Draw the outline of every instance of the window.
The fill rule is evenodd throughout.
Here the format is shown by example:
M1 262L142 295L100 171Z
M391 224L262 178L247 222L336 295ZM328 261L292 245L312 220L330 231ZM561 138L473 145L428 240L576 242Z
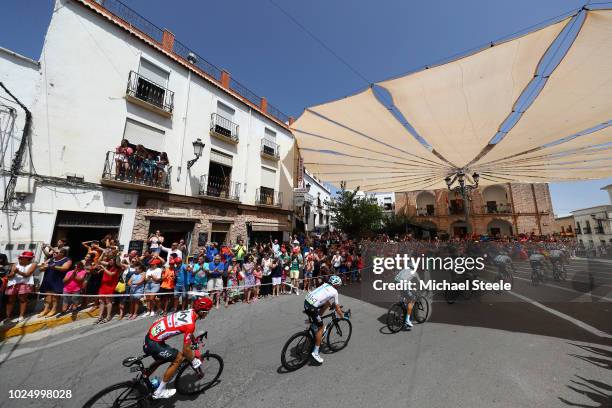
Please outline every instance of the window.
M270 169L266 167L262 167L261 170L261 187L265 187L274 190L276 183L276 171L272 169Z
M264 138L267 140L274 142L276 142L276 132L268 128L265 128Z
M129 144L135 146L139 144L150 150L161 152L165 150L164 145L165 132L164 131L134 120L129 118L128 118L125 125L123 138L128 140Z
M232 191L231 175L232 169L232 156L212 149L210 155L209 171L206 188L207 195L215 197L229 198L234 197L236 191Z
M168 72L146 60L141 58L140 62L139 71L138 69L139 74L147 79L152 82L162 87L167 87L168 82L169 74Z
M165 106L166 88L168 83L169 73L144 59L141 59L138 74L139 74L136 91L136 97L140 99L162 108Z
M219 101L217 103L217 114L232 122L234 121L235 110L232 108Z

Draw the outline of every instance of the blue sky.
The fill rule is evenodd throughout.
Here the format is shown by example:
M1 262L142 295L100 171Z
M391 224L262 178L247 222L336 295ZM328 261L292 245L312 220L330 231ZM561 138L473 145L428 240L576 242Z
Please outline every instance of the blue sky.
M274 0L368 80L374 82L413 70L510 34L583 5L586 0L524 0L502 1L472 0L434 0L417 2L401 0L370 1L366 0ZM303 31L268 0L181 1L153 0L125 0L124 2L158 26L170 29L177 38L214 64L229 71L235 78L285 113L297 117L305 107L352 94L366 85L364 81ZM45 33L53 8L52 0L2 0L0 45L35 59L39 57ZM599 188L612 183L611 179L550 185L556 214L565 214L574 209L608 203L608 195Z

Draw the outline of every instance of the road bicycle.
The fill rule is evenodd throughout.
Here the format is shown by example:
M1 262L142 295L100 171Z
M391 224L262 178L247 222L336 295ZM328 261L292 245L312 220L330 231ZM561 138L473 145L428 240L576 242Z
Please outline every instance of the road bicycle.
M546 275L545 275L542 263L537 261L531 261L530 264L532 269L531 276L532 284L535 286L539 285L540 283L544 283L546 280Z
M283 367L289 371L294 371L304 366L309 360L311 354L315 346L315 337L318 327L312 317L308 316L308 329L298 332L291 336L284 346L281 353L281 362ZM349 319L351 311L347 310L344 314L345 318L341 319L337 317L334 311L321 317L322 321L328 318L332 318L325 327L322 338L324 339L328 348L332 351L336 352L345 348L350 340L352 332L352 324ZM302 312L308 315L306 311Z
M386 320L387 326L392 333L396 333L403 329L406 319L408 302L410 301L403 295L398 302L393 304L388 310ZM424 296L419 293L416 297L411 313L411 319L419 323L423 323L428 319L430 311L430 305L429 300Z
M505 283L510 283L511 288L513 285L514 279L512 270L508 264L499 264L498 267L497 281L502 281Z
M137 376L133 379L112 385L102 390L96 394L84 404L84 408L105 407L122 408L120 407L147 408L150 404L155 388L151 382L150 375L160 364L155 362L146 369L143 360L149 355L143 355L138 357L129 357L123 360L122 365L129 368L131 372L138 372ZM189 361L183 360L178 369L174 381L177 392L186 395L194 395L202 392L214 385L222 373L224 365L223 360L219 355L210 353L209 351L201 352L204 345L204 340L207 336L207 331L197 336L191 335L191 347L194 351L195 356L203 362L198 369L193 369Z
M557 261L551 261L552 265L552 269L553 279L556 281L566 280L567 278L567 273L565 265L564 260L559 260Z

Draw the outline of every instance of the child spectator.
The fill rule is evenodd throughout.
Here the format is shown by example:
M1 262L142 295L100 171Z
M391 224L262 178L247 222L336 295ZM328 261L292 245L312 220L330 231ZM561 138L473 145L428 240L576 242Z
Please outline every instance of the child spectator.
M84 281L88 271L85 268L85 263L82 261L78 261L74 269L66 273L63 280L64 284L63 292L64 296L62 308L62 313L76 312L81 302L81 292L83 288Z

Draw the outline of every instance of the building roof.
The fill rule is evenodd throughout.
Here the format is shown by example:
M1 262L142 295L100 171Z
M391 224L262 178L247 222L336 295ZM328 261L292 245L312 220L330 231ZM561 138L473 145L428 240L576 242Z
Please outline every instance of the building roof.
M274 122L287 129L293 119L283 113L272 105L268 103L266 98L259 97L243 85L230 76L228 72L221 69L210 63L174 38L173 34L166 29L160 28L118 0L107 0L100 2L93 0L76 0L132 34L150 46L206 80ZM198 60L195 64L187 60L192 54Z

